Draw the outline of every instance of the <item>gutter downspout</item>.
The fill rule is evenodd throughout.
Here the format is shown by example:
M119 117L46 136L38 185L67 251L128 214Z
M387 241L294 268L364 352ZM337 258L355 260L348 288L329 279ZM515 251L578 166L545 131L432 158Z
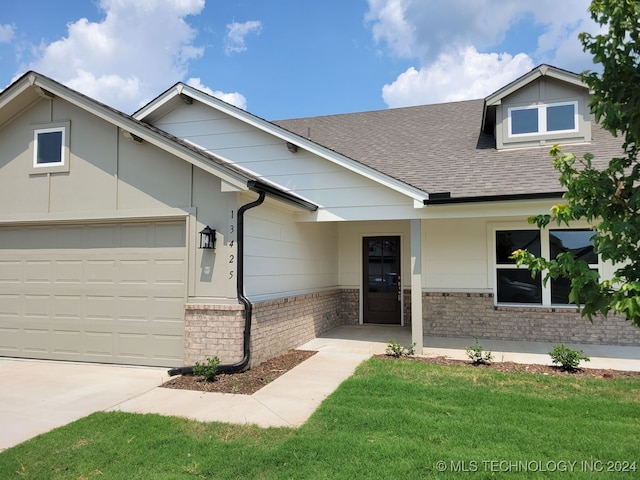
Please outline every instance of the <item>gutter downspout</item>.
M237 214L237 241L238 269L236 282L238 298L245 308L245 323L243 343L243 356L240 361L232 364L222 364L218 366L217 373L234 373L244 371L248 367L251 355L250 343L251 337L252 304L248 298L244 295L244 215L247 210L259 206L264 202L266 194L264 190L260 190L258 199L240 207ZM167 372L169 376L189 374L193 373L193 366L185 366L171 369Z

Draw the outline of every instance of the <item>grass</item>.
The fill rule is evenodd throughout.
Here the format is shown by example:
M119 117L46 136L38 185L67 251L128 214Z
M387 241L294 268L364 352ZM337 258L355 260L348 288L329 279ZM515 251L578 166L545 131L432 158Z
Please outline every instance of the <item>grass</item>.
M373 358L360 366L354 375L324 402L308 422L297 430L282 428L262 429L257 427L195 422L185 419L115 412L94 414L0 453L0 479L143 479L252 478L256 479L381 478L425 479L430 478L609 478L608 468L615 470L615 478L638 478L639 472L637 440L640 436L640 382L636 379L595 379L507 373L462 366L441 366L414 362ZM437 471L443 461L446 472Z

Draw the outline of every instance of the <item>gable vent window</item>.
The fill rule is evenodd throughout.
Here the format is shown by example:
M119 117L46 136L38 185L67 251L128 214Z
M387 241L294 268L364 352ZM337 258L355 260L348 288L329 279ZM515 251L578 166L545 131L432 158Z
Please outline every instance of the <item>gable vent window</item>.
M538 135L548 133L555 133L578 132L578 119L577 115L578 109L577 102L563 102L565 103L508 108L509 136L514 137L530 135Z
M51 166L64 165L64 152L63 148L65 144L64 138L65 132L65 128L52 128L50 129L42 129L34 131L34 140L35 150L34 167L43 166Z
M69 120L32 126L32 157L31 174L56 173L69 172L69 146L70 124Z

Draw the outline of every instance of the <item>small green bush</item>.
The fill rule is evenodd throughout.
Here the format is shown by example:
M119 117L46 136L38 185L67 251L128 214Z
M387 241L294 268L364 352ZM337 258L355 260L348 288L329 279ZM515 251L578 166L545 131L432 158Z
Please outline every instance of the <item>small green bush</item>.
M590 361L590 358L586 356L582 350L574 350L562 344L558 345L555 345L549 355L551 356L553 364L560 364L562 368L567 371L573 371L577 369L581 361Z
M210 382L215 381L215 379L220 361L219 357L215 356L215 357L206 359L206 363L202 363L196 362L193 368L193 374L197 376L202 376L206 381Z
M476 337L474 345L466 347L466 352L469 357L474 365L485 364L490 364L493 358L491 351L484 351L482 346L478 342Z
M395 339L388 342L386 350L386 354L398 358L404 356L411 356L415 354L415 342L411 344L407 347L399 343Z

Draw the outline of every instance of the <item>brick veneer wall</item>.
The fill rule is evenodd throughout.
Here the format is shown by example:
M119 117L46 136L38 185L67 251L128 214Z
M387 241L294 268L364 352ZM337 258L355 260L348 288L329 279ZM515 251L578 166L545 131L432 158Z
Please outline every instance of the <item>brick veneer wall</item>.
M254 303L253 309L252 340L252 364L255 365L305 343L340 324L340 290L321 292Z
M564 342L571 343L629 345L640 345L640 329L632 325L621 316L595 317L592 324L588 319L581 317L577 309L501 307L494 307L493 294L441 293L423 293L423 326L425 334L437 336L466 336L506 340L540 341L554 343Z
M244 306L240 305L205 304L187 304L185 308L185 336L184 359L185 365L192 365L197 361L201 362L209 357L218 356L223 364L238 362L243 357Z
M341 324L341 290L322 292L253 303L253 309L251 339L251 364L255 365L315 338L322 333ZM244 310L243 305L201 304L190 304L185 307L185 349L184 358L185 364L193 364L197 361L202 361L209 357L218 356L222 363L235 363L243 358Z
M339 311L340 325L359 325L360 307L360 293L359 289L342 289L340 292L340 307Z

